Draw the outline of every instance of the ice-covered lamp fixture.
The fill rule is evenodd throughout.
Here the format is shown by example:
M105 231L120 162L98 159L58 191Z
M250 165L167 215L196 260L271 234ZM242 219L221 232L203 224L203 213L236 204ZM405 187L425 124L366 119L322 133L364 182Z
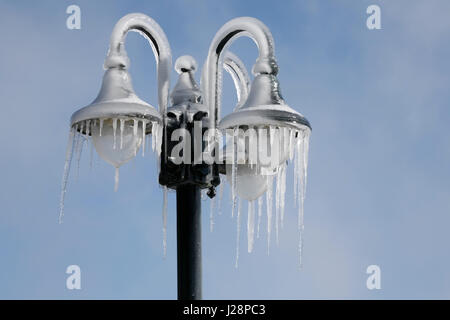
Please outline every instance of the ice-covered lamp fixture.
M272 189L274 176L276 181L276 228L278 241L278 223L283 224L286 183L286 167L288 160L294 162L294 193L299 208L298 221L300 234L303 228L303 203L305 194L308 148L311 125L304 116L287 105L282 97L277 77L278 67L274 53L274 41L268 28L259 20L248 17L234 19L225 24L216 34L210 46L202 80L210 111L212 124L224 131L231 130L231 137L227 142L233 146L229 149L233 154L227 154L227 165L222 167L221 173L226 173L231 183L233 202L233 211L236 204L236 196L249 201L248 223L247 223L249 239L248 250L252 251L255 219L253 201L258 199L259 209L262 205L261 195L266 192L266 205L268 220L268 243L270 239L272 214ZM259 55L252 69L255 78L250 86L248 96L242 98L233 112L220 120L222 75L222 61L227 48L233 41L242 36L248 36L257 44ZM248 77L244 66L238 64L233 77L238 92L242 91ZM302 247L302 237L299 239L299 252Z
M273 219L272 215L273 199L275 199L275 227L278 241L279 222L283 225L285 201L287 163L294 162L294 194L298 205L299 249L301 254L303 222L303 204L305 193L308 149L311 126L304 116L286 104L281 94L277 77L278 69L274 53L274 41L268 28L259 20L247 17L233 19L220 28L213 39L202 71L201 86L197 85L194 74L197 68L194 58L187 56L180 57L175 64L179 79L170 95L171 50L165 34L155 21L143 14L129 14L120 19L112 32L108 54L104 64L105 72L100 92L94 102L71 115L70 134L63 177L60 207L60 222L63 215L64 201L72 157L75 152L79 159L84 141L91 141L101 158L116 168L115 187L117 191L119 167L137 155L139 148L144 152L146 136L152 135L152 146L160 160L159 182L164 190L163 219L164 249L165 253L167 193L167 188L177 190L178 299L201 299L201 190L207 190L208 197L215 198L217 186L221 183L220 174L225 175L230 183L233 202L232 216L237 211L237 247L239 247L241 200L248 200L248 219L247 223L248 251L252 251L254 236L258 235L264 195L266 200L268 243L269 248ZM129 30L138 32L148 40L156 59L158 84L158 109L138 98L133 89L128 69L130 64L124 43ZM259 55L252 69L254 78L251 82L246 67L236 55L228 51L229 46L237 37L247 36L254 40L259 50ZM234 82L238 99L237 105L232 112L221 119L220 115L221 107L222 68L229 72ZM207 150L212 151L214 162L206 161L204 155ZM256 223L255 207L258 213L258 223ZM184 148L179 149L180 138ZM236 265L239 255L237 250Z
M131 14L122 18L116 25L111 36L109 51L104 64L106 70L103 78L103 82L97 98L89 105L72 114L71 123L73 130L87 137L91 136L96 150L101 158L116 168L116 190L117 188L119 167L134 157L140 147L145 148L145 136L151 133L156 141L157 152L160 151L161 132L163 117L167 108L167 100L169 88L169 78L171 63L171 57L170 46L164 33L156 22L142 14ZM140 99L135 93L132 86L131 76L127 70L130 63L126 52L124 42L128 31L137 31L147 38L152 47L158 67L158 92L160 111L158 112L154 107Z
M137 97L132 87L130 75L125 68L119 67L111 67L106 70L103 80L103 85L97 98L88 106L81 109L72 115L71 126L84 135L91 136L97 152L104 160L117 168L135 156L137 151L141 145L146 134L152 133L153 125L157 126L162 124L162 118L158 111L153 107Z

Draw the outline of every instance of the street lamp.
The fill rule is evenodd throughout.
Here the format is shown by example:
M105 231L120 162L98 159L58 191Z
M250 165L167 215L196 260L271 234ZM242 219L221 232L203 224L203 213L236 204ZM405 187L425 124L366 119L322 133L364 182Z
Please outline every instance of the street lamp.
M249 252L253 246L255 220L254 201L258 199L259 219L262 205L262 195L266 192L269 240L270 236L272 216L273 180L276 179L276 227L278 232L279 213L283 222L286 178L286 163L291 160L295 165L295 193L299 193L299 229L303 229L303 203L306 180L306 169L310 124L302 115L285 104L280 92L277 76L278 68L274 54L274 42L269 29L257 19L244 17L231 20L218 31L212 42L202 72L201 89L193 77L198 65L192 57L184 56L177 59L175 68L180 78L169 96L170 83L169 76L172 62L170 45L163 31L155 21L143 14L128 14L119 20L111 34L109 50L104 66L106 70L100 92L92 103L74 113L71 118L71 128L62 185L60 219L63 215L64 199L72 155L87 139L91 139L95 149L101 158L116 168L115 187L117 191L119 167L134 157L141 147L144 153L146 135L152 135L152 147L157 153L160 166L159 182L164 188L164 207L167 208L167 188L177 190L177 227L178 299L201 299L201 190L205 188L210 199L216 195L216 187L221 183L220 174L226 175L231 185L234 215L238 199L249 200L248 231ZM159 111L137 97L133 89L128 71L129 63L124 43L128 31L137 31L150 41L157 64ZM259 56L252 70L255 77L251 85L247 70L239 58L226 49L239 36L249 36L258 46ZM222 79L222 68L229 72L234 82L238 98L238 104L232 113L220 120L220 110ZM225 144L221 143L222 133L226 133ZM236 217L240 221L240 201ZM164 232L167 218L164 214Z

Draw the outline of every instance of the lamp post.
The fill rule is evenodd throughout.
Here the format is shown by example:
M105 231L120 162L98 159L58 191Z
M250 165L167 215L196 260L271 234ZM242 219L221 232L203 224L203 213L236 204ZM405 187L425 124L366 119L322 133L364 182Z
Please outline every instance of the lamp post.
M116 186L118 179L118 168L135 156L139 148L145 148L145 135L153 135L154 147L159 156L160 165L159 182L163 187L177 190L177 247L178 269L178 299L201 300L201 189L207 189L209 198L216 196L216 188L220 183L220 173L230 177L233 197L233 211L236 205L235 198L239 196L252 202L268 189L274 175L281 175L292 149L303 143L303 155L310 130L310 124L301 114L286 105L280 93L277 77L278 69L274 54L273 38L267 27L257 19L245 17L231 20L218 31L210 46L208 56L202 70L201 90L193 77L197 67L195 60L188 55L177 59L175 68L179 75L178 81L171 93L169 77L172 62L170 45L163 31L155 21L143 14L128 14L118 21L111 35L109 50L104 66L106 70L99 95L91 104L75 112L71 119L71 135L91 137L96 150L101 157L116 168ZM137 97L133 90L128 69L129 63L124 44L128 31L137 31L150 41L157 64L158 90L158 110ZM248 36L254 40L260 51L253 69L255 77L251 86L246 68L237 56L227 51L227 47L239 36ZM268 142L262 149L270 149L271 164L264 165L257 156L256 164L252 162L250 143L246 145L241 138L239 130L257 129L257 138L262 138L262 129L268 129ZM239 102L233 113L220 120L220 112L222 68L230 73L235 84ZM61 200L61 217L70 161L74 148L73 141L68 148ZM219 140L220 132L230 130L232 140L228 139L225 154L221 152ZM246 183L262 182L252 191L246 190ZM212 161L206 161L203 154L207 148L210 152ZM298 159L299 164L306 171L306 162ZM243 143L242 157L238 154ZM180 149L180 140L184 143Z

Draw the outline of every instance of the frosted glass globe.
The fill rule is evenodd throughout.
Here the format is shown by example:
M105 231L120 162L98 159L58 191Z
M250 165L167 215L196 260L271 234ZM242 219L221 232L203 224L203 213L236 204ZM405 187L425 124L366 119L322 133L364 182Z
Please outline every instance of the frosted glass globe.
M271 143L270 136L270 131L269 130L258 132L258 160L257 162L263 174L268 175L275 174L280 166L288 160L289 156L289 149L285 148L286 147L285 142L280 136L280 131L277 131Z
M267 189L267 175L256 174L256 166L252 168L247 165L238 165L236 173L236 192L239 197L250 201L256 199L262 195ZM226 174L227 180L231 186L232 178L232 173L231 166L227 166L227 170Z
M96 125L92 131L92 138L95 149L101 158L115 167L118 168L123 164L127 162L137 155L136 154L142 143L142 127L138 126L136 135L134 131L134 121L130 120L124 122L123 130L121 133L121 127L120 120L117 120L116 131L114 136L113 119L106 119L103 123L100 137L100 126Z

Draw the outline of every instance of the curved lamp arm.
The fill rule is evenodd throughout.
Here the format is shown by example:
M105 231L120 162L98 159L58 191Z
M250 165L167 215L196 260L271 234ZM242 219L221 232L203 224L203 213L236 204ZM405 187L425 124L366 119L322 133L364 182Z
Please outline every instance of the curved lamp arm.
M224 69L230 74L233 80L236 90L237 95L238 103L235 109L239 108L247 99L250 88L250 80L248 72L245 66L241 60L233 53L230 51L226 51L223 64Z
M148 40L154 53L157 65L158 93L158 100L159 110L163 117L165 117L168 103L170 84L170 76L172 60L170 46L165 34L159 25L152 19L146 15L137 13L133 13L122 17L116 24L111 34L110 43L108 54L104 64L105 68L128 68L129 64L129 60L124 45L125 39L129 31L133 31L138 32Z
M211 127L216 127L220 114L220 98L222 86L222 54L233 41L242 36L250 37L257 45L259 52L259 56L252 70L254 75L265 74L276 75L278 71L278 67L274 55L274 45L273 38L268 28L260 21L254 18L248 17L241 17L231 20L221 27L214 37L209 49L208 56L204 68L202 76L202 81L204 88L205 99L210 109L210 123Z

